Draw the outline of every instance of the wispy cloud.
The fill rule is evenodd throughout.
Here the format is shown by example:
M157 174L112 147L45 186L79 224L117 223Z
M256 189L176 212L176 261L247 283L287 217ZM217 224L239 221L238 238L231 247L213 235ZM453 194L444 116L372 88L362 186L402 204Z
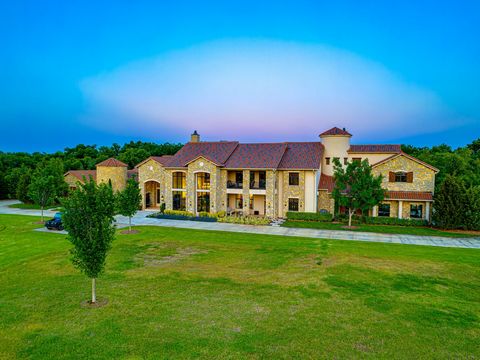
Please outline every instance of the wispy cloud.
M253 141L262 139L277 140L312 139L321 131L334 125L348 127L355 135L371 137L372 132L379 134L379 139L388 139L444 130L453 125L447 110L433 93L399 78L379 64L341 50L320 46L271 41L235 40L208 43L129 64L110 72L86 79L80 84L89 108L82 120L96 127L114 129L121 133L141 135L167 132L177 135L182 134L186 137L194 128L209 139L236 139Z

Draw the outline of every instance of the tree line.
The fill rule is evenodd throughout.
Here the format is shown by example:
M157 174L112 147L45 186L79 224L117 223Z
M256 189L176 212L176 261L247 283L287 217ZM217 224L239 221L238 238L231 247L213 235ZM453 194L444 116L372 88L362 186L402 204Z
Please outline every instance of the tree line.
M130 169L148 157L152 156L173 155L183 146L182 144L167 143L159 144L148 142L132 141L123 145L115 144L108 146L86 145L80 144L72 148L66 148L62 151L58 151L54 153L0 152L0 199L18 199L26 203L33 202L30 186L39 173L46 171L54 177L57 193L53 195L54 199L64 196L67 188L63 181L63 174L70 170L94 170L96 164L113 156L129 165Z

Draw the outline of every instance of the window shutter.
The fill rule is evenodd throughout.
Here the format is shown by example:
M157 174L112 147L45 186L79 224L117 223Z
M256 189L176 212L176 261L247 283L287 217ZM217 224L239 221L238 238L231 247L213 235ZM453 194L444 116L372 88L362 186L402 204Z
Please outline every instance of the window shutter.
M389 172L389 182L395 182L395 173L393 172Z
M413 181L413 172L408 172L407 175L407 181L408 183L412 183Z

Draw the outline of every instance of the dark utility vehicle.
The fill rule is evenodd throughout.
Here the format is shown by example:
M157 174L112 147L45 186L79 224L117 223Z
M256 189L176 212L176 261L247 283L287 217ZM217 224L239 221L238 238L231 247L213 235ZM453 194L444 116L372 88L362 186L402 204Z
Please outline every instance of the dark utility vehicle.
M50 230L58 230L60 231L64 229L63 226L61 218L62 213L58 212L54 215L54 218L50 220L49 220L45 223L45 227Z

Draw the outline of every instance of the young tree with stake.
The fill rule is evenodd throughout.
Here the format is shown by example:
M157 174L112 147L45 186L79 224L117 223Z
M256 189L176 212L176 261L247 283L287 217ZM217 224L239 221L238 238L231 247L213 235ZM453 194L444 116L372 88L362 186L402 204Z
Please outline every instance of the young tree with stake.
M96 185L94 181L90 180L72 192L68 198L64 199L63 204L65 209L62 219L65 228L68 232L68 239L73 245L71 251L73 264L85 274L92 279L92 293L91 304L96 303L96 279L104 270L107 254L110 249L115 233L114 219L115 209L115 200L112 188L107 184Z
M55 181L53 176L39 176L35 177L29 187L29 196L35 203L41 207L41 222L44 223L44 211L45 207L53 203L56 195Z
M118 209L120 214L129 218L129 232L131 232L131 219L135 214L138 210L141 205L141 194L140 189L137 182L134 178L130 178L127 182L126 186L124 190L118 193L117 198Z
M349 217L348 226L352 227L352 217L358 209L364 211L372 208L380 203L384 198L384 190L381 186L382 179L381 175L375 177L372 173L368 160L350 162L345 167L341 165L340 161L334 158L334 175L335 185L332 194L335 200L339 206L343 206L347 208Z

